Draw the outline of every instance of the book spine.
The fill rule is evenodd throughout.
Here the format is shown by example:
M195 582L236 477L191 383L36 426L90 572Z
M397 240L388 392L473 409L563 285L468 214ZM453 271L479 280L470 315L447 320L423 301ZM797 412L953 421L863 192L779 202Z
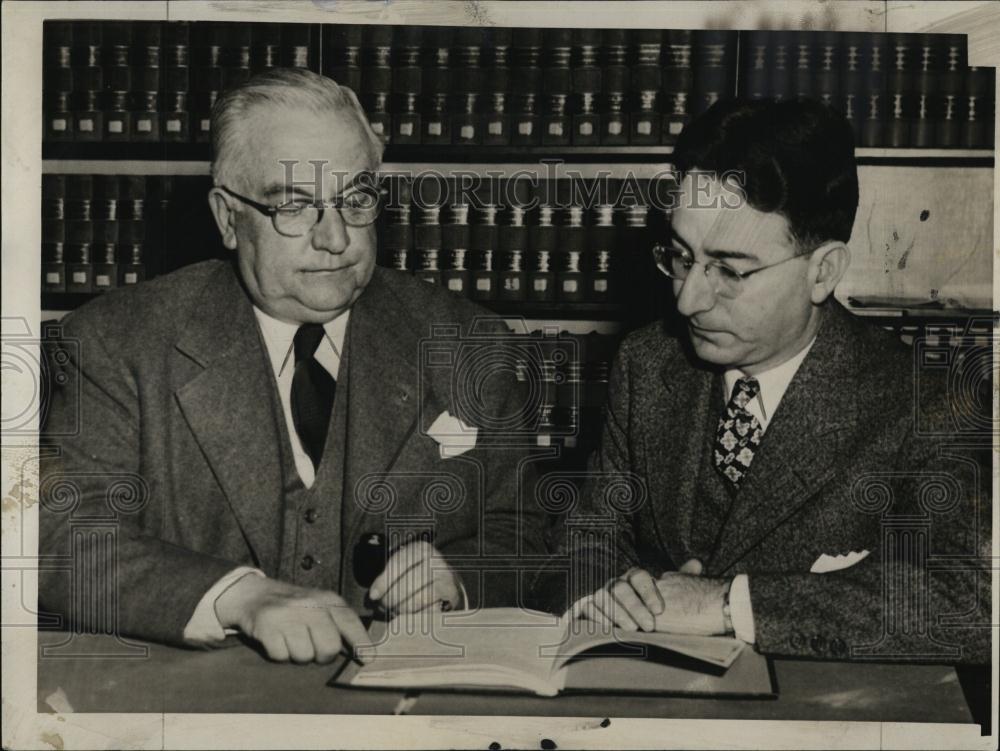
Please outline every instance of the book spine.
M618 238L614 218L614 208L613 197L608 194L608 181L604 180L597 188L599 199L593 210L594 222L588 233L588 282L586 300L594 302L612 302L619 298Z
M935 131L935 145L942 148L955 148L961 145L961 125L963 114L964 96L964 74L967 64L966 36L962 35L944 35L941 54L940 95L938 116Z
M757 30L741 34L740 94L743 98L754 100L762 99L768 96L769 70L771 56L770 45L772 37L770 32ZM699 56L699 66L704 64Z
M390 103L392 88L392 26L368 25L363 28L362 43L361 103L368 117L373 130L386 143L390 142L392 130Z
M323 25L323 72L339 84L347 87L361 96L361 66L362 26L350 24Z
M65 212L66 179L64 175L42 174L42 200L41 204L42 216L41 238L42 268L42 292L66 292L66 275L65 252L66 231Z
M597 145L600 141L600 125L599 104L602 87L602 71L598 64L602 35L600 29L574 29L573 34L573 46L572 50L573 64L571 71L572 99L570 104L571 118L571 140L574 145Z
M572 92L572 73L571 66L573 33L571 29L545 29L543 35L544 63L542 79L542 88L543 92L540 123L542 144L548 146L565 146L570 144L572 139L572 115L570 109L570 96Z
M887 34L865 34L864 59L860 69L864 72L864 88L866 101L862 107L862 131L860 145L864 147L879 147L886 144L886 131L888 112L892 106L889 101L887 85L888 45Z
M392 76L393 95L391 105L393 127L392 140L398 144L420 144L422 121L420 105L423 82L422 77L423 71L420 65L421 60L422 28L414 26L399 26L394 28L393 37L393 47L395 58Z
M940 98L942 71L942 46L938 37L931 34L921 34L915 38L916 44L913 105L913 119L910 136L911 145L918 148L928 148L936 143L935 130L939 125L941 106Z
M995 68L977 67L968 67L966 73L966 93L965 118L963 129L962 145L966 148L992 148L994 144L995 106Z
M601 141L601 145L627 145L630 129L628 107L628 93L630 89L630 72L627 66L628 36L624 29L605 29L603 36L604 49L603 88L603 103Z
M692 114L699 114L707 109L720 99L733 97L736 90L736 79L738 36L736 32L713 30L702 30L693 33L694 55L692 65L694 77L694 102Z
M451 27L431 27L425 32L424 65L422 72L422 131L419 138L422 143L438 145L451 143L450 113L448 104L451 91L451 71L450 67L452 36Z
M73 130L75 140L85 142L101 141L103 137L104 127L102 104L102 94L104 86L102 43L103 37L103 28L99 22L86 22L77 27L74 34L76 63L73 77L75 102L74 107Z
M587 246L587 229L585 225L585 210L581 200L581 192L573 179L562 179L557 181L556 187L559 207L563 207L563 224L559 227L558 242L558 254L556 266L556 296L558 300L566 302L583 302L586 298L586 283L584 269L584 256Z
M686 124L690 121L694 102L693 33L689 31L671 30L666 32L666 52L662 78L664 106L661 141L665 144L673 144Z
M527 291L527 299L536 302L552 302L555 298L555 257L558 246L558 231L555 225L555 212L553 204L548 198L552 190L551 181L539 180L536 191L538 205L534 222L530 224L528 232L529 268L526 281Z
M471 276L467 263L471 246L471 236L469 222L469 204L456 202L450 206L450 221L442 227L442 248L444 255L442 274L442 283L445 288L458 295L469 296Z
M119 224L119 286L132 285L144 281L147 277L145 246L145 214L146 180L144 176L129 175L120 177L118 210Z
M251 67L254 73L282 66L282 26L275 23L254 23L250 25L251 47L250 57Z
M68 22L45 21L43 28L43 139L47 141L73 141L74 24Z
M517 146L532 146L541 144L541 126L539 114L541 108L540 99L542 89L541 58L542 38L541 29L518 28L514 31L512 48L514 65L511 75L512 105L511 126L511 144Z
M314 56L311 52L311 43L312 29L310 25L305 23L293 23L279 25L281 50L280 55L281 64L286 67L315 70Z
M910 135L914 118L915 70L914 66L916 35L908 34L892 34L889 38L890 59L888 68L887 97L886 145L893 148L907 147L911 144Z
M381 264L387 267L408 269L410 256L414 246L414 235L411 223L412 209L412 182L409 178L398 176L387 177L386 183L389 193L387 204L380 220L383 231L379 235Z
M842 109L843 98L841 94L841 58L842 50L841 46L842 36L834 32L822 32L815 35L814 53L813 62L814 68L813 91L815 97L826 105L839 111L844 114Z
M661 138L662 120L659 97L662 83L661 57L662 51L662 32L658 30L642 30L633 30L632 37L635 63L632 68L630 78L631 84L630 143L637 145L650 145L660 143Z
M115 175L96 175L93 179L93 196L91 209L93 221L93 240L92 251L93 277L93 292L107 291L118 286L117 246L119 239L119 228L117 212L119 197L119 178Z
M66 271L66 291L74 293L88 293L93 291L93 269L91 259L91 248L93 241L92 205L93 179L90 175L71 175L67 177L65 209L66 213L66 254L67 258Z
M504 203L507 204L499 231L500 268L498 274L498 300L523 301L527 296L527 267L528 243L527 210L532 200L532 185L527 179L511 179L504 182L503 190Z

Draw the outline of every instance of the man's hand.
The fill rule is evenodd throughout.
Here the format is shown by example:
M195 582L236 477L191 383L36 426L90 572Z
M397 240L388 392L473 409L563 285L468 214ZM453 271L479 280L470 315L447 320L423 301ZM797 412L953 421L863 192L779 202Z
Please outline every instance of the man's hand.
M283 662L290 660L299 663L317 662L328 663L338 655L345 641L355 647L372 645L357 614L335 592L306 588L255 575L248 575L241 578L219 596L215 603L216 614L223 628L236 628L262 645L271 659Z
M462 600L458 577L438 551L426 541L417 541L400 547L390 558L385 569L373 582L369 592L370 599L381 604L387 612L400 614L417 612L441 603L438 607L445 609L457 608Z
M609 628L613 626L626 630L638 630L651 631L655 629L656 620L664 610L665 603L651 574L642 568L632 568L589 597L578 603L579 615Z
M701 635L721 635L727 633L723 610L724 596L730 580L710 578L688 573L667 572L656 583L656 587L665 604L663 612L656 617L655 631Z

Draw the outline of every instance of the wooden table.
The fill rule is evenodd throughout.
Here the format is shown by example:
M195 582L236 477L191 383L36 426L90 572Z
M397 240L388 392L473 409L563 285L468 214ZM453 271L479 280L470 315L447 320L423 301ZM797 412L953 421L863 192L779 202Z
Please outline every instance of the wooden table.
M679 697L574 695L549 698L515 695L456 694L425 691L410 693L336 688L325 686L337 666L275 664L243 645L209 651L188 650L132 641L128 647L107 636L77 636L64 647L52 649L67 640L67 633L39 633L38 686L39 712L299 713L392 714L403 710L412 715L531 715L620 717L969 723L973 722L954 668L948 666L826 662L778 659L773 662L779 695L778 699L711 699Z

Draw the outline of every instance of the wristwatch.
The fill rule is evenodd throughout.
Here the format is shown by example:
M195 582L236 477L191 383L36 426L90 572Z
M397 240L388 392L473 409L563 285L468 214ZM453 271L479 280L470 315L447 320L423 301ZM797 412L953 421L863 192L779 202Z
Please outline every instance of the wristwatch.
M728 634L733 634L734 632L733 624L731 614L730 597L730 593L733 581L731 578L727 583L724 590L722 610L725 633Z

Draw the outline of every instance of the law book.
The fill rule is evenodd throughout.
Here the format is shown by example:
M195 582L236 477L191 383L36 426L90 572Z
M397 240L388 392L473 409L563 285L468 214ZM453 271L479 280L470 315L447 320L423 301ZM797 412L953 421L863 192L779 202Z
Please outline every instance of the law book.
M630 86L630 71L627 65L628 35L625 29L605 29L603 34L604 60L605 66L602 73L603 100L602 105L601 145L623 145L628 143L629 131L629 116L627 110L627 96Z
M690 121L694 97L693 40L693 32L685 30L667 30L666 35L666 50L663 74L664 113L662 125L662 144L673 144L685 125Z
M962 145L967 148L992 148L994 143L995 103L995 68L979 67L968 67L966 73L964 120L962 131Z
M935 130L935 146L947 148L960 146L960 133L962 116L963 92L967 62L966 36L957 34L944 35L941 50L940 97L937 124Z
M43 79L43 138L47 141L69 141L73 139L73 65L74 25L68 22L49 22L44 23L43 32L44 60Z
M889 35L889 50L890 56L887 68L887 99L885 145L895 148L911 146L911 131L914 121L916 98L916 70L915 61L917 50L917 35L900 33Z
M772 698L775 694L766 660L736 639L608 629L587 622L516 608L488 608L470 612L427 612L373 623L368 632L375 646L360 648L360 656L372 658L365 665L347 661L330 680L329 685L361 688L470 690L528 693L550 697L566 692L672 693Z

